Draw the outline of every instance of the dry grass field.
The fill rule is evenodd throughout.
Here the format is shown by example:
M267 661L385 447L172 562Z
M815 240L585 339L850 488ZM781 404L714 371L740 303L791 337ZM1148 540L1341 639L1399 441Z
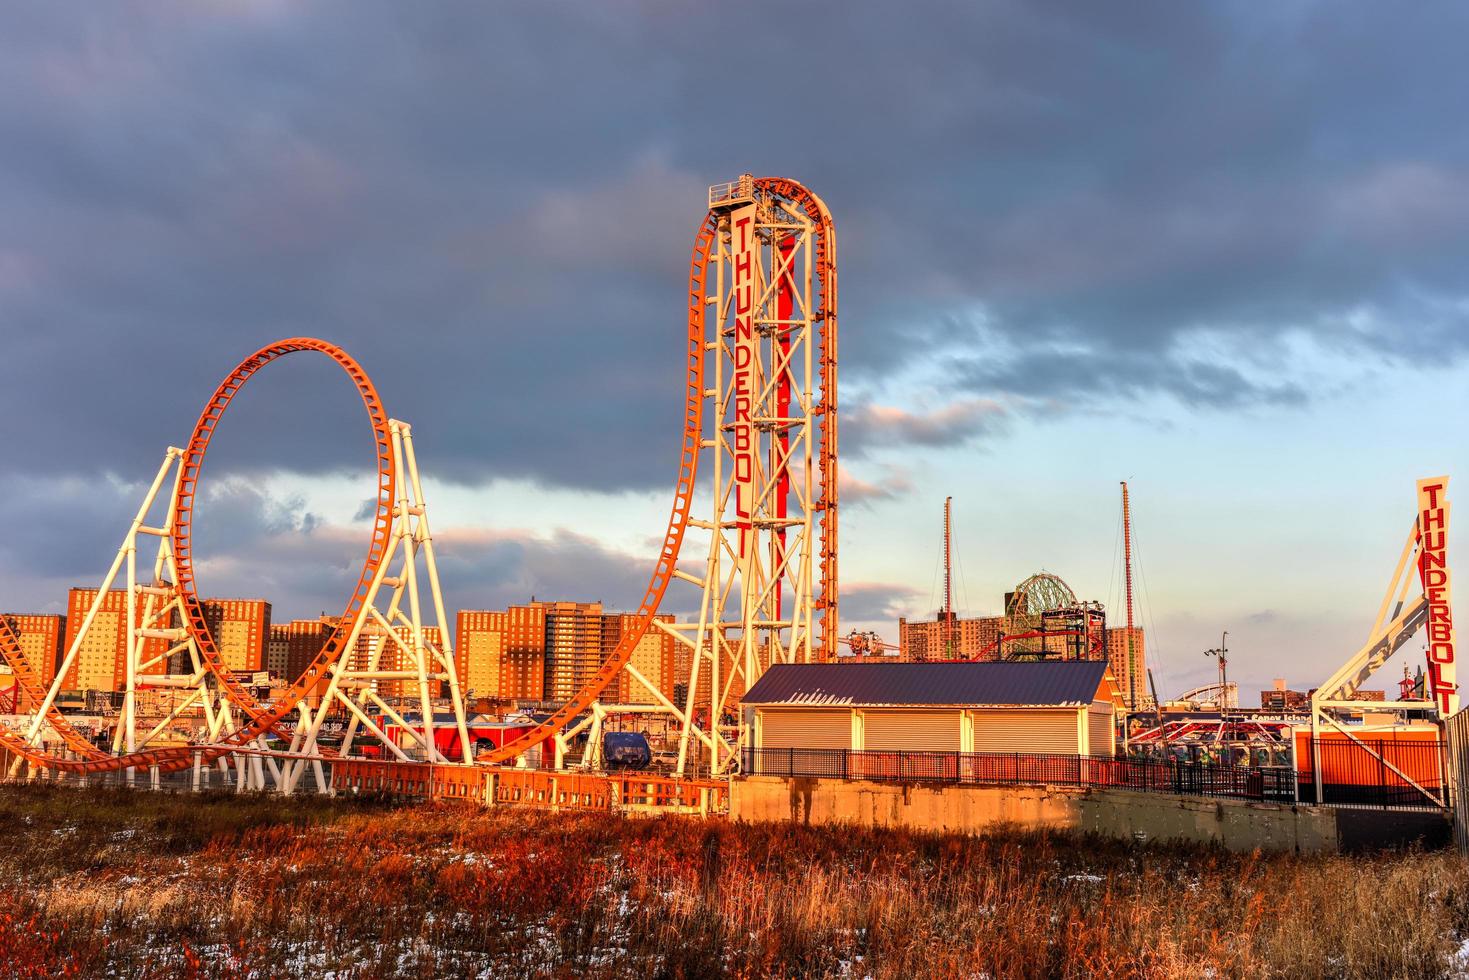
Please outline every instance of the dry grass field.
M393 807L382 801L175 795L24 786L0 788L0 892L0 976L687 977L1438 977L1469 971L1469 865L1448 853L1334 857L1260 857L1196 848L1143 847L1072 836L1008 833L968 838L871 831L831 832L790 827L437 806Z

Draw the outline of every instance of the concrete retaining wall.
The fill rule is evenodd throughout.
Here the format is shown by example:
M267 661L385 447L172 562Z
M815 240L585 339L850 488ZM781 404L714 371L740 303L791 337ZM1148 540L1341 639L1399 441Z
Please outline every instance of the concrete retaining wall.
M1076 827L1079 817L1077 798L1081 791L1032 787L999 788L911 783L905 784L851 780L755 776L732 781L730 815L733 819L751 821L793 821L810 825L849 823L872 827L901 826L942 831L973 832L1005 823L1033 827Z
M1331 809L1225 799L1209 799L1109 789L1091 791L1079 799L1080 830L1108 836L1140 840L1177 840L1219 844L1231 850L1248 851L1258 848L1265 851L1328 852L1338 851L1337 812Z
M939 832L975 833L1004 825L1086 831L1127 839L1214 842L1233 850L1328 852L1338 848L1335 814L1331 809L1184 797L1119 790L885 783L823 779L756 776L734 780L731 790L730 818L748 821L793 821L810 825L850 824L871 827L896 826Z

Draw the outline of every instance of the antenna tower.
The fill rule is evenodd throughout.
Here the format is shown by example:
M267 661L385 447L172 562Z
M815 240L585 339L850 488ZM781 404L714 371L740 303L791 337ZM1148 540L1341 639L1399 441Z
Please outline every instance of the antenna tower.
M945 501L944 510L944 604L943 608L945 659L955 659L954 628L954 616L952 602L952 523L951 516L952 496L948 496Z
M1130 520L1129 493L1126 481L1121 481L1124 545L1124 567L1127 661L1128 675L1125 693L1125 699L1129 707L1136 707L1135 684L1136 669L1134 621L1134 594L1132 572L1132 554Z

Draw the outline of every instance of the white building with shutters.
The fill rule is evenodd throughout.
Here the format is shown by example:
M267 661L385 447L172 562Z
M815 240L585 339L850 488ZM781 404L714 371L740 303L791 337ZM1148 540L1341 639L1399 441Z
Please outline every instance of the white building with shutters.
M1051 755L1113 756L1116 743L1116 719L1123 706L1121 693L1104 661L1000 662L971 662L778 664L770 667L743 699L746 747L758 749L1000 753Z

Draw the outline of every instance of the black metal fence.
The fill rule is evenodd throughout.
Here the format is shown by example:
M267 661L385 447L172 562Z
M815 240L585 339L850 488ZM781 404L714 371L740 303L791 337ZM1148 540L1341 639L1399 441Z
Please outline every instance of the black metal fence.
M1046 785L1076 787L1108 787L1166 793L1293 803L1296 790L1294 772L1288 768L1234 766L1168 761L1141 761L1071 755L1018 753L981 753L779 748L745 749L743 772L748 775L853 779L894 782L932 782L981 785Z
M1469 858L1469 708L1464 708L1447 720L1445 727L1447 738L1447 777L1456 790L1453 802L1455 809L1454 832L1457 845L1462 854Z
M1130 789L1149 792L1284 803L1315 802L1314 777L1308 760L1300 760L1301 772L1290 766L1244 766L1170 758L1158 760L1020 753L981 753L781 748L746 748L743 757L743 773L753 775L986 785L1042 785ZM1442 777L1442 743L1399 743L1413 748L1383 749L1381 760L1356 743L1323 742L1323 804L1436 809L1448 802Z

